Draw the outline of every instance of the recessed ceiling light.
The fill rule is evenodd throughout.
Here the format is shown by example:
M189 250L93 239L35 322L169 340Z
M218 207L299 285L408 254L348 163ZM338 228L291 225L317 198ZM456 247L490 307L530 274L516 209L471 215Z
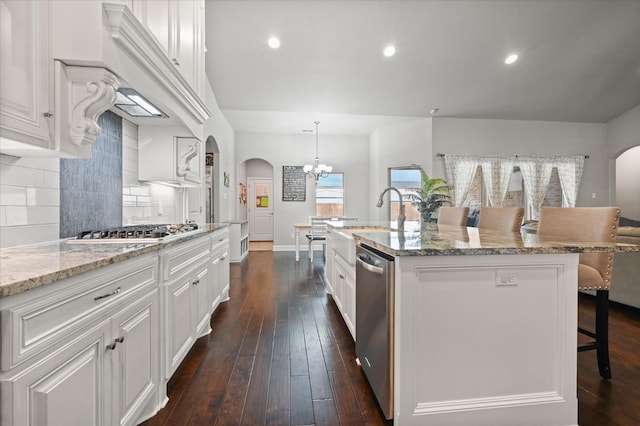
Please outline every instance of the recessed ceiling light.
M276 49L280 47L280 40L276 37L271 37L270 39L269 37L268 43L269 47L273 48L271 49Z
M511 54L505 58L504 63L509 65L515 63L518 59L518 55L516 54Z
M390 57L396 54L396 49L394 46L390 45L388 46L386 46L383 51L383 55L386 57Z
M432 115L436 114L439 110L438 108L433 108L430 110L430 114Z

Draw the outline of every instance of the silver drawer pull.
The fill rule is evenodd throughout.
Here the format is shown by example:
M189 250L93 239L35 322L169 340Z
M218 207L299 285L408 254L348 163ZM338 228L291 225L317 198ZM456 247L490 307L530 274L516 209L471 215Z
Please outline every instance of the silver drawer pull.
M121 337L114 339L114 342L106 346L107 349L110 350L115 350L117 343L122 343L124 340L124 336L121 336Z
M121 287L117 287L113 292L107 294L94 297L94 301L95 301L113 296L119 294L121 291Z

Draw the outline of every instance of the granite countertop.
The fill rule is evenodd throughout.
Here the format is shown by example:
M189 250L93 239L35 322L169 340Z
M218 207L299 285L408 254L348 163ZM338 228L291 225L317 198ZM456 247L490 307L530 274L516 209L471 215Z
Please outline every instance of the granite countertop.
M167 237L164 241L147 243L93 243L69 244L67 239L35 244L0 249L0 299L39 287L82 273L94 270L104 266L112 264L198 238L218 230L230 226L226 223L205 224L205 227L188 233Z
M513 254L549 254L595 252L640 252L640 245L618 243L614 244L591 242L575 242L539 237L535 234L523 233L506 233L479 228L426 224L421 225L417 222L405 222L405 232L397 232L395 222L330 222L330 227L338 231L351 233L355 240L394 256L432 256L455 255L490 255Z

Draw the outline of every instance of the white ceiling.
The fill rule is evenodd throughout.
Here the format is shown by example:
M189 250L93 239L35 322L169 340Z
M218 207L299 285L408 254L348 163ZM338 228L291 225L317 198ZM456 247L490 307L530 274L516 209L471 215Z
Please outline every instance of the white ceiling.
M430 108L440 108L436 116L495 119L515 119L605 123L640 103L640 0L416 1L232 1L206 0L206 72L220 107L237 132L295 133L314 128L313 121L320 120L320 134L370 134L375 128L430 115ZM389 43L396 45L397 53L393 58L383 58L382 49ZM276 35L283 43L277 51L267 47L267 38ZM512 51L521 57L514 65L507 66L502 61Z

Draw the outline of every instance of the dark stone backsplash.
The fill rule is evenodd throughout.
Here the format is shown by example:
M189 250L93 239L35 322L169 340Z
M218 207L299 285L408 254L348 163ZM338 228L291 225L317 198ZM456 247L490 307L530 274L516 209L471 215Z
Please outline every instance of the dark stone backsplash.
M107 110L98 118L98 123L102 130L93 146L91 159L61 159L60 164L60 238L72 237L84 230L94 230L122 225L122 189L123 185L122 166L122 118Z

